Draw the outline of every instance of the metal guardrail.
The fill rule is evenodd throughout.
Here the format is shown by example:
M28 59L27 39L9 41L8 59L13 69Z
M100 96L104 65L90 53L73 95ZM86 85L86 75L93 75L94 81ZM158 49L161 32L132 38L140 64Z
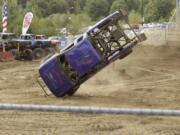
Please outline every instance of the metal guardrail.
M109 114L126 115L141 115L158 116L180 116L180 110L172 110L164 109L166 110L160 109L140 109L122 108L115 108L97 107L77 106L65 106L47 105L42 105L24 104L11 104L3 103L5 104L0 104L0 110L15 110L28 111L32 111L49 112L66 112L83 113L89 113L102 114L100 113Z

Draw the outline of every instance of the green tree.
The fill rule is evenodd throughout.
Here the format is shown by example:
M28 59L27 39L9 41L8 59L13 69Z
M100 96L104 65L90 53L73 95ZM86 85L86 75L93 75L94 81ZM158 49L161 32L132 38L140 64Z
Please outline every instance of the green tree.
M26 5L26 8L24 10L23 15L27 14L25 13L31 11L35 17L36 16L40 18L41 16L42 18L42 13L40 9L37 4L34 3L36 2L28 1Z
M99 19L97 18L103 17L108 15L109 7L108 9L109 4L108 4L107 0L90 0L88 1L87 2L85 8L85 10L90 17L94 20Z
M18 5L22 5L23 8L25 8L28 1L29 0L18 0L17 3L18 1Z
M141 4L140 0L115 0L112 4L110 11L112 12L119 9L120 8L122 8L130 12L130 11L134 10L137 11L140 7L141 6L140 2Z
M40 34L44 34L48 36L56 34L55 33L55 28L51 19L48 17L49 18L44 18L40 19L38 23L39 23L38 26L38 28L39 26L38 31L37 30L36 33L34 28L33 30L31 26L31 30L33 33Z
M14 32L18 33L22 30L18 29L21 28L22 24L21 22L20 24L22 17L19 15L21 15L23 11L22 10L21 6L19 4L18 6L17 0L7 0L8 10L8 31L10 32Z
M79 6L80 4L80 9L83 10L86 4L87 0L78 0Z
M66 0L66 1L68 4L68 8L67 9L68 13L71 13L76 14L80 12L81 7L79 6L81 6L78 0Z
M141 22L141 17L139 13L134 10L130 12L129 16L129 20L130 24L140 24Z
M67 26L71 34L77 34L81 33L81 30L87 27L91 24L91 19L87 14L83 13L76 15L72 14L71 16L71 20L70 18L68 25L67 23Z
M8 24L8 31L11 32L21 33L21 29L24 15L28 12L31 11L34 15L29 31L30 32L38 34L48 34L46 35L56 34L61 28L68 27L71 33L75 34L78 33L80 29L86 27L99 19L104 17L108 15L109 13L119 9L121 7L122 7L129 11L129 22L137 24L141 19L140 15L142 10L142 1L144 1L144 6L145 12L144 14L146 22L158 22L168 21L168 20L172 14L172 12L175 8L175 1L169 0L5 0L0 2L1 8L5 1L7 2L9 11ZM3 14L0 14L1 19ZM2 29L2 26L0 26L0 29ZM69 20L69 16L71 19Z
M47 4L49 4L48 7L47 11L48 9L48 15L54 14L57 13L66 13L68 8L68 2L67 4L66 0L52 0Z
M115 0L112 4L111 9L110 7L110 12L113 12L119 9L120 8L124 8L122 9L128 10L128 7L125 1L126 0Z
M154 21L154 22L164 19L165 21L169 21L168 20L171 15L171 13L174 8L174 2L173 2L170 0L151 0L146 7L145 12L145 20L146 22L150 22Z

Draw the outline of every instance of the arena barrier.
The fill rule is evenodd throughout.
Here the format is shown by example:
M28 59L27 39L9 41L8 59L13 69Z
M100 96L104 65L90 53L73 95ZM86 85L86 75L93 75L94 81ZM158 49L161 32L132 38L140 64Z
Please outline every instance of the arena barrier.
M180 116L180 110L156 109L140 109L122 108L115 108L97 107L79 106L65 106L47 105L42 105L24 104L14 104L2 103L4 104L0 104L0 110L12 110L29 111L47 112L66 112L81 113L85 113L102 114L109 114L126 115L141 115L158 116Z

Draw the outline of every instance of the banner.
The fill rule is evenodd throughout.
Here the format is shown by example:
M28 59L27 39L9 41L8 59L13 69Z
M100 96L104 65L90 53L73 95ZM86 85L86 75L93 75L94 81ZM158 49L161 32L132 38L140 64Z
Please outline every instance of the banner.
M26 33L28 30L30 26L31 22L33 18L33 13L31 12L27 12L29 13L26 13L25 17L24 17L22 29L22 34L26 34Z

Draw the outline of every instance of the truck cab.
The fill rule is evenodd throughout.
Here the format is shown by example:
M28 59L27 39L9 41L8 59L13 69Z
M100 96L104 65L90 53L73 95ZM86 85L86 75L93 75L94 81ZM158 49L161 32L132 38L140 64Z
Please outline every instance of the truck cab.
M29 60L30 58L33 59L40 59L44 57L50 53L55 53L56 50L53 48L55 48L57 44L52 44L50 40L46 39L44 35L27 34L24 34L20 35L20 36L18 40L16 40L20 47L19 46L22 58L25 56L29 56Z
M75 93L82 83L86 81L104 68L108 65L116 60L125 58L127 56L132 53L133 47L142 41L146 39L144 34L137 35L128 23L127 19L127 15L124 11L120 10L113 13L100 21L93 26L86 32L72 43L53 56L47 60L40 66L39 71L40 76L46 85L53 94L57 97L62 97L66 95L72 95ZM126 25L130 26L128 30L123 27ZM135 35L131 36L127 33L133 32Z
M25 40L31 40L35 39L35 35L33 34L22 34L21 36L20 34L20 39Z

